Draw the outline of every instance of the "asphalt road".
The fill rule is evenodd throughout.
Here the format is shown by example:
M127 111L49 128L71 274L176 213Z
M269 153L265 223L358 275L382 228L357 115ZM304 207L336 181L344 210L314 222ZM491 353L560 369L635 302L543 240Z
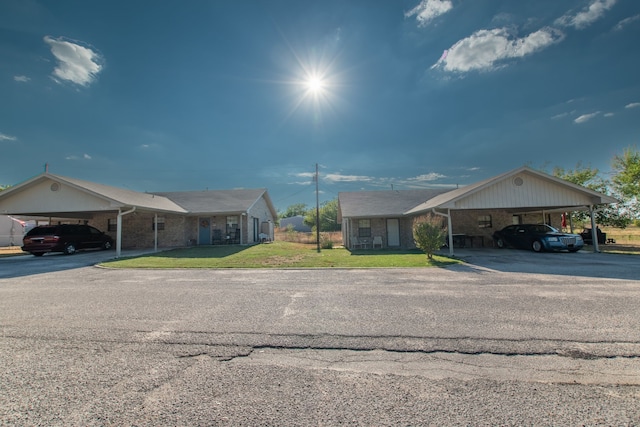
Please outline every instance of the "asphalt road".
M640 286L637 258L604 254L534 254L522 251L459 252L470 263L445 269L285 270L111 270L84 265L89 256L0 259L0 425L253 425L640 425ZM52 259L71 264L59 269ZM44 272L46 262L56 271Z

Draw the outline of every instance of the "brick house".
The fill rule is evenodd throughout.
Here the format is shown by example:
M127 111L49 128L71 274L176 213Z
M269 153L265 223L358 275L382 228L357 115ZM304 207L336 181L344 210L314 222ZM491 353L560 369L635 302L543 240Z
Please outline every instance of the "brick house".
M593 212L596 205L618 203L616 199L525 166L483 181L467 186L451 190L402 190L349 192L339 194L339 220L342 225L343 240L347 248L371 248L375 246L385 248L415 248L412 231L414 222L423 216L431 214L441 217L448 231L449 250L452 255L455 246L489 247L493 245L492 233L510 224L529 223L545 223L560 229L562 213L584 210L591 212L592 230L596 230Z
M0 213L32 218L47 222L70 223L86 223L106 232L116 240L116 255L120 256L120 248L163 248L193 245L228 244L251 244L273 238L273 231L277 213L266 189L253 189L144 193L56 175L46 172L0 193Z

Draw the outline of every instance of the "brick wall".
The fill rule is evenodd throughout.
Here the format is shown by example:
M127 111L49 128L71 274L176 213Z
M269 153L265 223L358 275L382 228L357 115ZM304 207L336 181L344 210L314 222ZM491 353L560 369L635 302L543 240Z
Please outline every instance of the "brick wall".
M154 214L139 212L135 212L122 217L122 243L121 245L123 249L143 248L154 248L154 232L153 228L154 220ZM158 247L163 248L188 246L190 239L197 239L197 219L178 215L159 214L157 218L164 218L164 230L158 229ZM109 219L114 225L118 215L114 213L112 214L99 214L94 216L89 222L89 224L109 234L112 238L116 239L116 230L108 231Z

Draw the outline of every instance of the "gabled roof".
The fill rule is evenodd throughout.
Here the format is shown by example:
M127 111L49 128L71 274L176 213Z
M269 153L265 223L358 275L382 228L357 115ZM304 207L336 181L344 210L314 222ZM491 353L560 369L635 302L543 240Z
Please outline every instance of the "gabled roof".
M217 190L195 191L167 192L156 192L154 194L168 198L182 207L191 213L206 214L229 214L247 212L260 198L264 197L273 217L276 218L277 214L274 209L266 189L235 189L233 190Z
M93 211L111 211L123 208L128 209L134 208L156 212L184 214L229 214L246 212L258 202L261 198L265 199L268 208L273 218L277 218L277 214L266 189L253 189L198 191L144 193L53 174L46 172L24 182L0 192L0 207L2 202L22 192L43 186L47 186L48 197L52 197L48 187L49 183L58 183L73 189L76 193L91 196L89 200L100 201L88 208ZM22 214L35 215L41 213L39 208L33 208L28 212L18 212ZM58 206L55 213L68 214L76 210L70 209L64 211Z
M339 200L340 212L342 218L395 217L403 216L405 212L422 203L450 190L434 189L421 189L419 190L397 190L375 191L345 192L341 192L338 196Z
M485 209L490 207L479 203L478 200L485 200L492 199L492 207L501 208L535 207L554 208L582 207L589 204L593 205L619 202L614 198L587 188L524 166L492 178L439 195L416 206L406 211L406 215L414 215L430 211L434 209ZM531 203L527 205L512 195L505 195L506 191L518 188L518 184L511 185L511 181L518 177L527 177L544 184L549 188L559 189L563 190L559 198L546 197L538 187L537 192L543 195L536 201L535 188L529 190L524 185L522 192L526 190L530 192L526 196ZM542 198L546 198L545 202L539 203ZM503 196L500 201L497 196ZM482 196L473 198L477 195Z
M73 178L66 177L46 172L1 192L0 193L0 199L6 198L29 189L48 182L63 184L75 189L82 193L91 195L108 203L108 206L113 209L117 209L123 207L134 207L142 209L165 212L187 213L182 207L165 197L160 197L156 195L128 190Z

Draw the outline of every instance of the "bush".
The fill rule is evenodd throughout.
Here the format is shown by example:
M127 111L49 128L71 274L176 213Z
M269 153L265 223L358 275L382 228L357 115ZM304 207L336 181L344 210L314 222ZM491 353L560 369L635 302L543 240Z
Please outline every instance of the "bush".
M321 233L320 236L320 240L321 248L324 249L332 249L334 244L332 240L330 239L330 235L327 233Z
M413 232L414 241L417 247L427 254L428 260L431 260L435 251L439 249L442 245L446 236L446 229L442 225L442 221L432 216L429 216L414 223Z

